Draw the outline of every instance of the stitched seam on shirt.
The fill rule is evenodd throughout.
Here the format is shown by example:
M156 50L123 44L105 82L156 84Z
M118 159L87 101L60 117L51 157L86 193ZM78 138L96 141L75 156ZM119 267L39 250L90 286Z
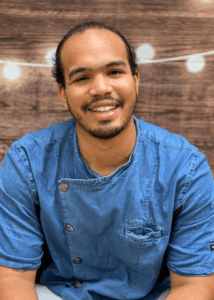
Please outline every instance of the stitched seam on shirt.
M179 274L183 274L184 272L187 276L191 276L194 274L190 271L196 272L194 271L198 271L194 269L199 268L200 268L204 266L208 265L212 263L214 263L214 261L213 261L211 262L210 262L206 264L198 266L190 267L183 267L179 268L172 265L168 263L167 264L167 268L173 272ZM213 271L209 270L203 270L202 272L206 274L207 274L211 272L213 273ZM196 276L199 275L194 273L195 277Z
M26 165L25 160L27 160L27 157L24 157L24 155L20 148L22 147L19 147L15 149L17 152L26 170L30 184L31 194L34 199L36 199L36 189L33 185L33 183L35 184L34 180L33 179L33 175L30 169L29 163L28 165ZM35 202L37 202L36 200Z
M173 147L175 146L165 144L159 141L154 140L152 136L148 136L152 141L153 142L159 146L160 145L166 147L170 147L177 150L185 150L190 151L192 152L194 156L190 164L190 169L189 167L190 172L187 175L187 179L184 185L184 189L181 193L181 197L178 200L179 203L178 206L183 205L184 203L185 196L187 192L189 187L190 187L191 180L195 171L196 163L197 165L198 154L198 150L192 149L186 148L188 147L179 148ZM145 136L146 136L146 134L142 134Z
M211 237L212 237L211 223L213 223L213 217L214 219L213 214L213 203L214 199L213 198L210 204L210 211L209 226L209 243L213 243L213 241Z
M144 206L144 212L146 217L148 218L148 212L147 208L148 202L149 201L152 188L152 186L154 182L156 176L158 165L158 158L159 147L159 143L157 143L157 146L155 148L156 152L155 150L154 164L152 168L152 173L146 188L146 193L143 206Z
M185 147L178 148L172 145L164 143L160 141L155 140L153 137L154 136L152 136L147 133L143 133L145 132L141 133L142 136L147 137L153 142L156 144L159 144L165 147L169 147L173 148L177 150L182 150L184 149L192 152L197 153L197 150L195 149L189 148L185 146Z
M163 142L154 140L150 135L149 137L154 143L159 144L164 147L172 148L178 150L187 150L192 152L196 152L196 150L194 149L188 148L186 147L178 148L172 145L164 143Z
M23 143L19 146L16 146L15 144L16 149L18 149L24 146L37 146L41 144L53 144L58 141L58 140L63 138L72 136L73 134L72 132L71 134L62 136L56 139L45 142L36 142L33 144Z
M34 263L30 262L32 263L26 262L18 262L14 260L10 261L4 259L0 259L1 264L2 263L6 263L5 266L7 265L9 267L14 267L14 264L16 264L16 267L20 269L27 270L32 270L33 267L35 270L35 267L38 266L38 263ZM28 265L27 267L25 266Z
M198 152L196 155L195 151L193 154L194 156L192 160L191 161L189 169L189 172L186 177L187 177L187 179L184 185L184 188L179 199L182 204L183 205L187 191L190 186L192 178L195 172L197 162L198 158Z
M214 260L210 262L202 265L198 265L193 267L181 267L184 269L193 269L202 267L210 264L214 263ZM180 270L180 268L178 269L178 267L175 267L169 263L168 264L168 265L176 270L180 271L178 270Z
M214 260L210 262L202 265L198 265L193 268L198 268L208 265L212 263L214 263Z

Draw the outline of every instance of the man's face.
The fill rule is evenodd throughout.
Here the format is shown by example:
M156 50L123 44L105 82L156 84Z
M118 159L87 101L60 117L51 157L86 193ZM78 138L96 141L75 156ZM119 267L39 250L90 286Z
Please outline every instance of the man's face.
M64 70L65 84L65 89L59 86L58 90L65 107L68 108L76 121L77 129L87 136L89 134L95 138L107 140L116 136L125 129L132 117L136 102L136 97L138 92L139 74L132 76L131 70L128 62L126 48L121 38L111 31L104 29L89 29L82 33L70 37L65 43L61 52L61 59ZM91 112L91 108L105 102L105 100L114 105L119 105L119 108L114 116L110 117L98 117L103 112ZM80 67L86 67L86 70L71 75L71 71ZM113 65L106 67L108 63L119 61L125 63L121 65Z

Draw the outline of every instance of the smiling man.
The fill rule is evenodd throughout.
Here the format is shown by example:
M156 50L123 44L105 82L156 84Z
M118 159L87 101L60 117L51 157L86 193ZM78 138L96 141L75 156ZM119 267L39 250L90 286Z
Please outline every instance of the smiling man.
M69 31L58 46L54 74L58 84L58 92L65 106L74 118L26 135L12 144L4 158L0 171L0 218L1 222L0 239L0 300L48 299L81 300L127 299L132 300L214 300L214 237L213 210L214 188L212 174L204 154L200 152L184 138L136 118L133 114L137 99L140 79L134 54L126 40L119 32L103 24L93 22L80 25Z
M64 72L65 86L59 85L59 93L63 102L65 107L68 108L76 121L76 128L79 146L81 155L87 163L91 170L103 176L109 175L119 167L127 163L135 145L137 135L136 128L133 117L133 113L136 102L136 94L138 90L139 80L139 75L138 71L133 77L130 67L125 46L123 41L117 34L105 29L91 29L81 33L75 34L66 41L61 51L61 61Z

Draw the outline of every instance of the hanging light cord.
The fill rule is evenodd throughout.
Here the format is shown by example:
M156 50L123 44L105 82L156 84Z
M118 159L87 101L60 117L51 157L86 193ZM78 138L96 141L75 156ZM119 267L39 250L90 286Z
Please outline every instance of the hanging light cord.
M189 58L193 56L203 56L210 55L214 54L214 50L212 51L210 51L202 53L193 54L184 56L169 58L162 59L156 60L152 60L142 59L137 62L137 64L154 63L166 62L173 61L184 60ZM49 64L39 64L29 63L17 62L0 60L0 63L5 64L14 64L22 66L39 67L53 68L53 65Z

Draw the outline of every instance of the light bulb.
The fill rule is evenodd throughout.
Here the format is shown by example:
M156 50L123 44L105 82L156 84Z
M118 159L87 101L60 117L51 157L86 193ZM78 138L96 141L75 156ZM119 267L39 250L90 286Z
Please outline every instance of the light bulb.
M153 47L151 45L147 44L141 44L143 45L139 46L136 52L137 57L139 60L140 61L145 61L152 60L154 56L155 52Z
M191 73L195 73L199 72L203 69L205 65L205 61L203 56L199 54L195 54L197 55L191 55L188 59L186 64L187 68Z
M20 77L20 73L21 73L19 68L16 63L9 63L4 67L3 72L4 76L9 80L15 80L19 78Z
M56 48L53 48L49 50L46 55L46 60L48 64L53 66L54 64L54 62L53 62L56 52Z

